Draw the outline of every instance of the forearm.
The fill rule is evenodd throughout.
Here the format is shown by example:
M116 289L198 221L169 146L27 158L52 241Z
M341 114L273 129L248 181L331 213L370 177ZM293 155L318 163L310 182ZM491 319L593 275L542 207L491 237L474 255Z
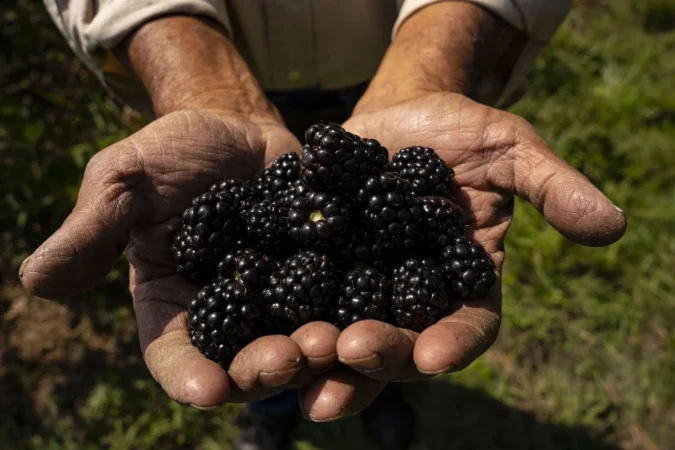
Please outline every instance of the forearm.
M249 69L221 28L207 19L184 16L171 16L154 20L144 25L128 39L119 50L124 58L138 76L151 97L156 115L160 116L182 109L193 109L227 111L255 118L278 118L278 112L268 100Z
M367 92L357 108L358 113L395 102L404 101L425 93L443 91L456 92L471 96L477 82L485 74L503 73L506 79L525 40L524 35L501 19L478 6L460 1L446 1L433 4L422 9L406 20L400 28Z

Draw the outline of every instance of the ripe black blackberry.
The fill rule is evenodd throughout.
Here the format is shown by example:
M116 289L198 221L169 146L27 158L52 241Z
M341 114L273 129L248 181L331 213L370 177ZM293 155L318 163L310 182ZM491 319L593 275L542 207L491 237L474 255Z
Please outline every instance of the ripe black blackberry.
M302 180L300 179L291 183L290 185L283 193L280 200L281 205L286 207L290 207L294 200L298 198L304 197L313 190Z
M246 345L265 333L270 332L260 326L266 323L262 318L263 308L260 298L249 290L239 281L225 278L205 286L189 304L189 316L188 323L191 343L205 356L227 368L236 354Z
M311 191L306 195L296 199L292 202L288 215L289 231L289 237L309 248L322 249L344 245L347 240L347 236L351 231L351 222L353 217L351 205L345 197L324 192Z
M454 171L446 165L444 161L437 155L433 149L417 146L404 148L394 155L392 159L392 168L412 184L413 191L416 196L426 196L433 195L447 197L453 197L456 187L454 179Z
M452 244L444 248L441 253L443 263L442 267L451 293L462 298L475 298L485 296L496 281L495 270L495 265L481 245L463 236L455 239Z
M334 189L346 189L351 192L357 190L360 183L365 177L383 172L387 166L388 151L373 139L362 139L358 136L344 130L340 125L333 123L326 124L317 124L308 129L305 135L306 144L302 151L301 173L302 179L312 188L333 190Z
M288 325L291 331L306 323L319 320L331 321L334 314L335 301L339 284L334 264L327 258L313 251L300 251L283 262L279 270L272 274L270 281L270 288L265 289L262 295L270 315Z
M245 226L246 239L253 247L270 249L271 252L275 252L286 247L288 235L287 216L288 210L277 201L269 200L264 200L252 206L250 209L242 212L241 216L244 222Z
M383 275L373 268L367 267L361 269L352 270L347 273L343 281L338 300L338 307L336 317L336 326L342 330L351 324L361 320L369 319L387 321L389 312L390 285Z
M276 261L269 256L249 248L239 250L235 252L228 253L217 266L217 271L220 278L230 278L241 282L246 288L255 292L259 292L269 285L269 279L272 273L279 268Z
M226 253L231 251L240 245L242 222L235 208L236 203L233 195L224 191L216 193L209 191L193 199L191 206L185 210L182 216L182 226L173 239L171 250L177 264L177 271L193 283L202 285L211 281L214 276L218 262Z
M294 152L290 152L280 156L271 166L264 170L263 174L254 181L254 190L261 198L279 200L283 195L284 191L290 187L291 183L295 181L299 178L300 166L300 155Z
M369 177L357 194L357 200L364 207L363 215L365 222L373 231L375 236L383 246L393 249L401 248L407 250L412 250L420 244L422 239L421 226L422 215L420 206L411 193L411 184L393 173L383 173L376 176Z
M438 255L444 247L454 242L454 239L462 235L464 227L461 208L451 200L445 197L430 196L419 199L423 218L422 221L422 230L426 246L433 255Z
M229 195L233 201L232 203L235 208L240 209L246 209L256 203L258 199L253 190L249 182L244 180L228 179L212 185L209 190L220 197L227 196Z
M410 329L419 332L434 324L449 312L449 306L446 288L441 268L436 265L432 259L409 258L399 267L394 270L392 280L393 285L392 306L393 323L399 327Z
M386 275L389 275L394 255L395 247L390 243L377 238L374 234L363 229L363 224L356 222L350 240L345 246L333 248L333 256L338 263L345 267L352 265L360 267L365 267L370 266L375 268Z

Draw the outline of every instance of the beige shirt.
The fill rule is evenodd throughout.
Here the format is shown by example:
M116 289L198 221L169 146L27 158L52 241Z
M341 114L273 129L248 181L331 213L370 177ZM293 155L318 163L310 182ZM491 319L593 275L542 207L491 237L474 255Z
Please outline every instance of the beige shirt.
M49 13L71 47L112 93L122 101L143 112L148 112L148 98L138 80L125 72L110 51L141 24L161 15L176 13L207 16L217 21L226 28L238 49L265 90L284 91L307 88L336 89L352 86L370 79L374 74L386 50L401 23L417 10L439 0L44 0ZM572 0L469 0L496 14L516 28L526 33L529 39L507 84L497 83L492 79L479 80L478 91L489 97L500 99L495 106L507 105L522 87L526 71L562 22L571 7Z

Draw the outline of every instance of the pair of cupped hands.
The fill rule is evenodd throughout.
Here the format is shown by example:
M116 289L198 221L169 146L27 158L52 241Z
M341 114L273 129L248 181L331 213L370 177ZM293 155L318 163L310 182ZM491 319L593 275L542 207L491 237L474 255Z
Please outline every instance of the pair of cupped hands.
M389 382L416 380L463 369L489 348L498 335L501 313L501 278L486 298L456 305L456 312L421 333L374 321L359 321L341 332L329 323L311 322L289 336L267 336L257 339L238 354L227 373L189 343L187 319L187 305L199 289L177 274L169 247L182 213L194 197L222 178L251 178L282 153L301 150L301 145L275 114L265 116L241 115L219 110L196 108L169 113L129 137L99 152L88 164L74 210L59 229L23 263L19 274L26 289L42 297L59 298L88 290L107 273L124 251L130 261L130 283L142 354L150 372L173 400L204 409L230 402L248 402L270 397L286 389L298 388L300 409L310 421L328 421L360 412L372 402ZM621 237L627 224L623 213L582 175L553 153L526 121L514 115L479 104L457 93L429 93L391 105L358 109L343 127L363 137L376 138L393 153L410 144L431 147L454 169L469 234L486 248L501 274L504 258L504 239L512 219L514 195L529 200L561 234L581 244L593 246L608 245Z

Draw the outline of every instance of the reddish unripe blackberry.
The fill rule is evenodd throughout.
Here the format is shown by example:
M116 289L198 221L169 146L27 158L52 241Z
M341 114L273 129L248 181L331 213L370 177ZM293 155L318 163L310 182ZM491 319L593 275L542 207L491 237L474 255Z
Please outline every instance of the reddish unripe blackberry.
M177 271L193 283L202 285L211 281L214 276L218 261L227 253L241 245L242 222L234 206L235 202L233 195L223 191L216 193L209 191L193 199L192 205L185 210L182 216L182 226L173 239L171 250L177 264Z
M462 236L455 239L453 243L442 250L441 257L443 262L442 267L450 290L453 295L463 298L474 298L486 296L496 280L494 263L481 245Z
M392 157L392 168L412 184L413 191L416 196L427 196L431 195L447 197L453 197L456 188L454 178L454 171L437 155L433 149L419 146L415 146L402 149Z
M453 242L455 238L463 235L464 227L461 208L451 200L445 197L430 196L423 197L419 200L422 213L422 231L425 243L432 255L439 255L442 249Z
M368 178L357 194L357 199L364 209L363 217L367 225L384 246L397 249L413 250L422 243L421 221L422 215L420 206L412 194L410 184L395 174L386 173Z
M358 321L367 319L378 320L386 322L389 316L391 290L390 285L383 275L373 268L365 267L365 268L352 270L347 273L343 280L342 286L338 300L338 308L336 316L336 326L342 329Z
M263 290L263 297L270 315L289 325L291 331L306 323L319 320L332 321L339 284L334 264L328 259L313 251L300 251L283 262L279 270L273 273L270 279L270 288Z
M388 151L373 139L362 139L358 136L344 130L340 125L333 123L326 124L317 124L308 129L305 135L306 143L302 151L301 173L302 179L312 188L324 190L346 189L351 192L357 190L360 183L365 177L383 172L387 166Z
M309 248L320 249L344 245L351 230L351 222L353 217L351 204L344 197L323 192L310 191L307 195L296 199L292 203L288 214L289 232L290 238Z
M190 302L188 324L191 343L205 356L227 368L232 360L241 349L256 338L270 331L262 328L266 322L262 319L263 309L260 297L249 290L239 281L231 279L220 279L214 283L207 285L200 291L195 299Z
M392 280L393 287L392 308L393 322L396 326L413 330L419 332L434 324L449 312L449 306L446 288L441 268L431 259L408 258L401 267L394 269Z

